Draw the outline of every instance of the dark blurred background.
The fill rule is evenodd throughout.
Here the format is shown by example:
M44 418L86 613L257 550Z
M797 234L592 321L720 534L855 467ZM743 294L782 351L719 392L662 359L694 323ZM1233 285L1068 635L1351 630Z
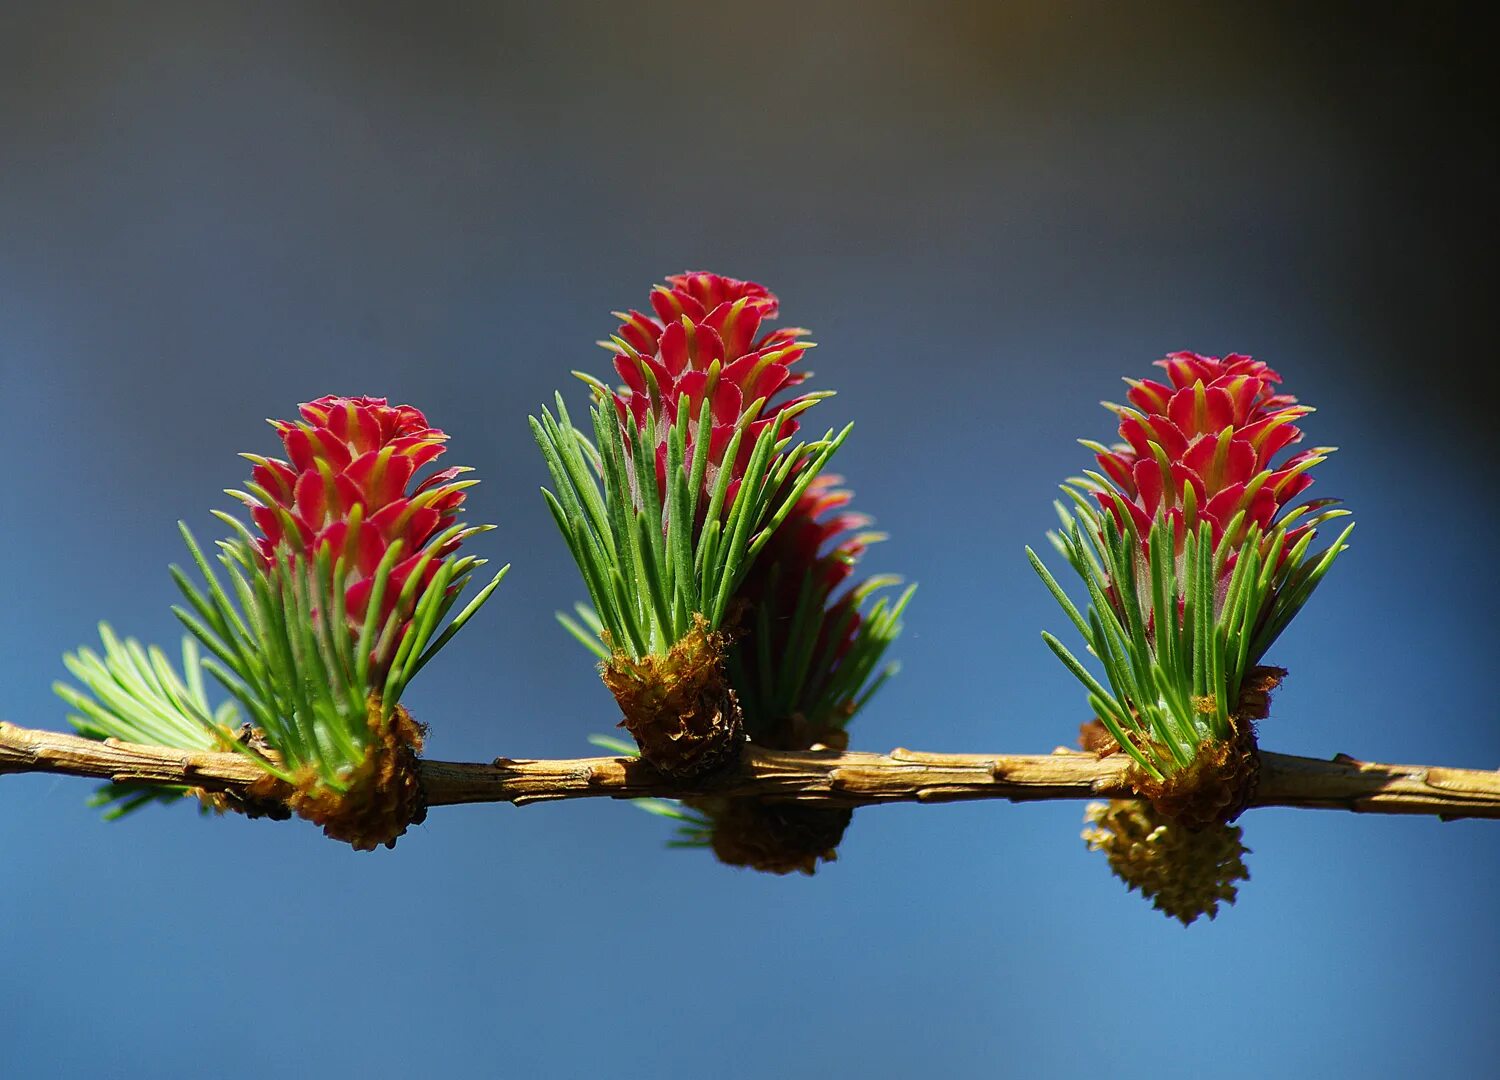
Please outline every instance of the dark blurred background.
M1071 4L254 5L8 4L0 11L0 395L4 459L0 717L34 727L64 722L49 685L100 618L151 641L176 642L166 563L182 559L175 521L208 533L246 469L235 452L275 449L263 421L321 393L374 393L417 404L454 436L450 461L479 467L474 513L501 525L480 546L516 568L492 604L411 692L436 757L575 756L615 718L585 656L551 622L583 589L536 491L545 476L524 421L578 367L606 370L596 340L664 274L700 266L765 282L782 296L785 321L814 329L821 424L858 422L837 466L891 537L865 563L922 582L897 651L906 667L853 729L856 746L1039 752L1071 739L1086 706L1037 633L1066 626L1021 556L1050 527L1055 484L1087 462L1075 436L1108 437L1111 418L1096 405L1168 349L1254 352L1321 411L1306 424L1313 441L1342 446L1318 480L1358 511L1355 545L1271 658L1293 670L1261 739L1280 751L1491 767L1500 763L1496 704L1493 291L1495 118L1482 90L1490 45L1458 8ZM303 825L200 819L185 806L101 824L82 780L0 776L0 1076L494 1075L499 1076L1373 1076L1430 1070L1481 1075L1494 1056L1496 826L1281 810L1246 815L1252 877L1235 908L1184 931L1129 894L1080 843L1080 804L895 807L860 812L836 862L811 879L766 879L664 846L665 824L617 803L438 810L394 851L356 856Z

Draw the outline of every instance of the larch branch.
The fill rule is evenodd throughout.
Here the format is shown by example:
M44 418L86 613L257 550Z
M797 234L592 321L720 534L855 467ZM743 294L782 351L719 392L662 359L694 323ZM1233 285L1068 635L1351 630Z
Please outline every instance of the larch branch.
M1103 758L1076 752L1025 755L941 754L896 749L887 754L826 750L791 752L765 750L749 746L738 765L705 779L688 782L669 780L639 760L617 757L547 760L499 758L490 764L422 760L421 778L429 806L507 802L516 804L589 797L633 798L720 795L855 806L892 802L941 802L986 799L1019 801L1135 797L1127 777L1129 758L1120 754ZM1369 813L1438 815L1443 818L1500 818L1500 771L1370 763L1340 754L1330 761L1263 751L1260 779L1249 806L1333 809ZM88 738L0 723L0 773L39 772L97 778L122 783L183 785L239 793L265 773L254 761L239 753L192 751Z

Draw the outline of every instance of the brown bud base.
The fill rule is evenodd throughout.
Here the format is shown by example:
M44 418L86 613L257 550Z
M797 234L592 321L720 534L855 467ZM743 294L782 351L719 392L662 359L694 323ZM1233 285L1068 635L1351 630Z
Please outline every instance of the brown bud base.
M330 790L311 769L304 773L285 797L287 805L300 816L322 827L326 836L349 843L355 850L370 851L381 845L392 848L409 826L425 819L426 806L418 771L418 754L423 744L423 729L402 706L396 706L391 716L383 719L378 701L372 701L368 715L372 739L365 758L348 777L345 791Z
M1286 675L1284 668L1256 667L1245 676L1236 710L1229 716L1231 735L1227 741L1204 741L1191 764L1159 780L1133 768L1131 778L1134 788L1151 803L1158 814L1189 829L1204 829L1233 822L1248 805L1259 779L1261 765L1253 723L1268 716L1270 695Z
M1187 829L1177 822L1163 818L1153 806L1132 800L1118 800L1107 803L1093 803L1088 806L1082 836L1091 850L1104 851L1112 871L1132 890L1138 890L1159 910L1188 926L1202 914L1215 919L1220 902L1233 904L1238 893L1234 882L1250 879L1242 857L1247 854L1240 827L1220 823L1199 829Z
M831 862L837 859L836 849L852 819L853 809L804 806L789 802L772 803L749 799L697 800L692 805L708 814L712 821L711 846L721 863L782 875L797 872L813 876L819 861Z
M1242 724L1231 717L1232 738L1224 742L1206 741L1200 744L1197 754L1189 765L1159 780L1133 768L1130 777L1135 790L1149 800L1158 814L1189 829L1201 829L1232 822L1248 804L1261 769L1253 729L1248 722Z
M642 759L666 775L683 778L700 776L735 761L745 740L741 711L724 671L725 638L721 633L710 631L700 615L693 628L663 656L647 656L638 660L617 651L603 667L602 677L623 712L622 724L638 743Z

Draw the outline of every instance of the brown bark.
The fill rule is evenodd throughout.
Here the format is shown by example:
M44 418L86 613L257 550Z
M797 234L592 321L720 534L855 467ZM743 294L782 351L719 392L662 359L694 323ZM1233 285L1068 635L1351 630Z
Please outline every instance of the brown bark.
M940 802L981 799L1038 800L1134 797L1127 776L1129 756L1067 752L1039 755L934 754L897 749L888 754L833 751L770 751L747 745L740 764L697 781L672 781L639 760L607 757L560 760L499 759L489 764L423 760L419 768L428 806L491 802L527 803L585 797L746 796L846 807L905 801ZM1398 814L1429 814L1449 818L1500 818L1500 771L1367 763L1342 755L1326 760L1262 752L1262 769L1251 807L1281 806ZM189 751L104 741L0 723L0 772L44 772L125 782L174 784L240 792L265 773L241 754Z

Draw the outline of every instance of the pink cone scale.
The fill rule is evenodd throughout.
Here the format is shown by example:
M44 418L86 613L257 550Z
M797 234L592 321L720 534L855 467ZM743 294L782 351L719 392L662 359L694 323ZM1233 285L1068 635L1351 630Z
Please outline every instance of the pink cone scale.
M1119 416L1122 444L1111 449L1089 441L1105 477L1121 497L1143 541L1158 517L1172 523L1180 553L1183 536L1202 522L1209 523L1215 545L1241 546L1252 524L1266 537L1284 517L1290 505L1313 481L1307 471L1325 458L1332 448L1318 447L1297 452L1277 463L1276 455L1302 441L1302 433L1296 422L1314 410L1278 390L1280 376L1266 364L1241 354L1213 357L1178 351L1156 362L1166 372L1167 382L1128 379L1127 405L1108 405ZM1120 519L1120 507L1106 490L1095 491L1102 506ZM1288 531L1284 551L1289 551L1308 526Z
M683 407L694 421L704 400L710 401L711 429L704 491L711 490L722 468L732 469L726 505L732 502L756 440L767 426L777 424L777 439L791 437L799 428L795 416L806 397L774 401L804 381L808 374L792 369L812 345L798 327L762 331L764 323L778 316L779 300L762 285L702 271L669 276L649 297L654 316L635 310L614 313L622 321L614 338L600 344L614 353L614 368L626 385L612 395L622 422L634 422L643 433L651 416L657 433L656 470L659 489L666 490L667 432ZM734 461L724 461L737 423L747 423ZM690 431L688 450L689 464L697 450Z
M298 421L270 421L283 442L287 460L245 454L254 466L247 493L238 493L262 534L256 541L256 551L269 569L284 554L292 563L313 558L325 546L345 566L345 608L351 631L357 634L366 617L375 573L395 543L402 544L377 613L382 624L397 607L408 579L422 567L417 589L409 591L401 618L409 620L415 600L438 572L440 561L457 548L462 535L450 535L435 552L427 549L456 523L470 481L459 479L468 469L452 466L417 480L417 473L443 453L447 434L430 426L422 412L408 405L390 406L384 398L327 396L300 406Z

